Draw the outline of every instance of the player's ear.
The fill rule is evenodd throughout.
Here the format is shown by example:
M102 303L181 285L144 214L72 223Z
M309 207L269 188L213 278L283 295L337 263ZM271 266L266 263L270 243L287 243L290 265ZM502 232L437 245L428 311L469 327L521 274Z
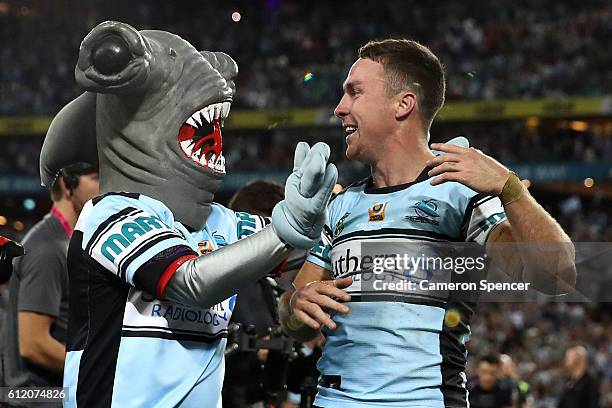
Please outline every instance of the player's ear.
M408 117L412 113L416 106L416 93L409 91L402 91L396 96L398 102L396 108L395 118L398 120L402 120Z
M62 192L62 196L68 198L72 197L73 193L73 191L68 184L65 179L63 175L59 175L57 182L61 183L60 184L60 188Z

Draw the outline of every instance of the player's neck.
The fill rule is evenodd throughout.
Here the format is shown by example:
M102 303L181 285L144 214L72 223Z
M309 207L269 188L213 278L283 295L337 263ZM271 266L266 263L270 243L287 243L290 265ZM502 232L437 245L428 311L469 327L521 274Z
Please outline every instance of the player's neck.
M414 134L410 137L402 137L394 138L381 149L385 153L375 163L370 164L374 187L378 188L398 185L413 182L421 173L425 167L427 161L434 157L427 144L425 135Z

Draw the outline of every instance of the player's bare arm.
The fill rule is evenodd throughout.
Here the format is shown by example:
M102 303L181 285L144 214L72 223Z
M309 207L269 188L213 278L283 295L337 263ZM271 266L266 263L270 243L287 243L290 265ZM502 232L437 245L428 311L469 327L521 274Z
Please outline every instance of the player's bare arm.
M336 325L328 312L333 311L345 314L349 311L348 307L340 302L350 301L350 295L343 290L350 285L352 281L351 277L333 280L330 271L312 263L305 262L293 283L293 288L282 296L279 302L279 314L282 326L286 333L300 341L310 341L319 335L322 325L330 329L335 329Z
M570 239L560 226L530 194L513 173L497 161L476 149L442 144L432 144L432 148L447 153L428 161L427 165L434 168L429 172L429 176L436 176L430 184L437 185L449 181L459 182L478 192L500 197L508 220L493 230L487 242L487 254L505 271L515 277L532 283L533 287L545 293L555 294L567 292L575 285L576 277L574 247ZM491 245L497 243L532 243L535 245Z

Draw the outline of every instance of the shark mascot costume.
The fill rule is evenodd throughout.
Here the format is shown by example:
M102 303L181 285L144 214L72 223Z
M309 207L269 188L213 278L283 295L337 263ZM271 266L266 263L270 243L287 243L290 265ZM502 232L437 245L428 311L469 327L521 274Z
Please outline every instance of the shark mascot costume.
M275 207L270 225L262 218L232 211L212 201L225 173L221 129L232 102L237 65L228 55L218 52L199 51L182 38L164 31L138 31L125 23L104 22L93 29L82 42L75 71L77 82L87 91L63 108L52 122L43 146L40 163L42 183L49 187L63 166L82 160L99 165L101 195L86 204L77 223L68 252L70 287L70 318L63 386L70 387L66 407L220 407L227 325L235 302L235 290L242 284L259 279L283 262L294 249L308 249L318 242L326 217L326 206L337 178L336 167L327 163L330 148L321 142L312 147L300 142L296 149L293 172L286 181L285 199Z

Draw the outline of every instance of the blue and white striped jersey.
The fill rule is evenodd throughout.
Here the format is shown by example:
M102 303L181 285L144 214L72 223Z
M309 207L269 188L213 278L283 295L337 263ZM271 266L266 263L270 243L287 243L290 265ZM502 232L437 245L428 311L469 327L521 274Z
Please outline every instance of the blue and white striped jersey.
M203 229L192 232L175 220L170 210L161 202L139 194L111 193L96 198L86 204L79 218L69 247L68 262L70 281L70 317L64 378L64 386L69 388L68 407L221 407L221 390L224 373L224 353L228 325L236 299L235 295L206 310L162 300L165 287L173 272L184 261L231 243L264 227L267 222L262 217L235 212L215 203Z
M426 168L414 182L397 186L374 189L370 178L348 188L333 199L329 206L330 220L326 228L332 244L321 244L312 249L307 260L331 271L334 277L353 276L353 283L347 290L351 295L348 315L337 314L332 317L337 324L336 330L324 330L326 341L318 366L321 375L315 405L327 408L378 407L412 408L417 407L468 407L464 372L467 355L464 345L469 335L469 322L475 304L454 298L453 292L442 297L425 295L414 296L401 290L375 290L367 278L373 276L364 265L373 261L364 256L368 246L381 245L389 251L400 244L426 248L443 243L469 241L484 244L493 228L506 218L499 199L482 195L459 183L450 182L431 187ZM455 313L452 325L444 324L448 311Z

